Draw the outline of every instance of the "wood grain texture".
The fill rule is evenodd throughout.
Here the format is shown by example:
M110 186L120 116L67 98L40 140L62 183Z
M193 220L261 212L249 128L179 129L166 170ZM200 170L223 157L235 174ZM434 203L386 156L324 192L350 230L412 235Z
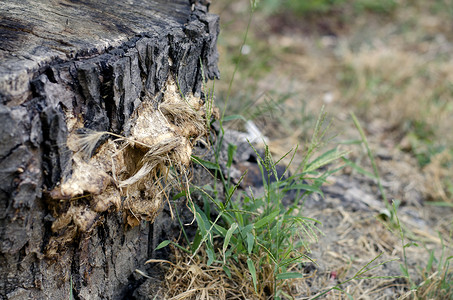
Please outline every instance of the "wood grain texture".
M162 0L148 1L144 0L132 1L29 1L0 1L0 95L10 101L14 101L18 104L30 97L29 90L30 79L41 69L57 61L77 60L104 53L109 49L119 47L135 36L155 33L161 35L172 28L180 28L189 21L191 7L189 1L168 1Z
M145 221L133 228L127 228L122 212L107 211L100 216L104 221L89 234L77 233L76 238L60 248L61 256L55 260L47 259L44 252L55 233L50 230L55 215L51 210L47 193L72 173L72 156L66 145L69 130L67 114L76 116L82 120L84 128L94 130L106 130L127 135L131 125L130 118L145 98L159 101L168 78L176 79L183 94L193 94L202 97L202 70L207 78L218 78L216 42L219 29L218 17L207 12L207 7L187 0L172 1L156 0L102 1L7 0L0 3L0 299L68 299L72 289L75 299L127 299L141 283L142 278L134 273L136 268L146 271L143 263L151 256L157 238L150 223ZM64 203L58 207L64 209Z

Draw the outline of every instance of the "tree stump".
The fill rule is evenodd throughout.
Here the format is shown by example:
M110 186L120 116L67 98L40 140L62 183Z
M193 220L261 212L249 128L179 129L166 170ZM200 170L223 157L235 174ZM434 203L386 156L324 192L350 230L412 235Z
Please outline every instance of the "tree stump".
M169 175L172 169L184 168L189 162L194 140L204 133L200 124L207 113L204 109L203 81L218 77L216 41L219 29L218 17L207 12L207 6L187 0L170 1L158 0L116 1L26 1L10 0L0 4L0 285L0 298L5 299L70 299L128 299L138 284L133 274L150 256L156 243L152 225L162 206L163 174Z

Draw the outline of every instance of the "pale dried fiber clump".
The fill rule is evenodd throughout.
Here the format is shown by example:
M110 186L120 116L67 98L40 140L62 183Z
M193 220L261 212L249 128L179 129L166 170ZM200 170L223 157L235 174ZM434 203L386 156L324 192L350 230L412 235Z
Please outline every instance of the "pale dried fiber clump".
M85 234L90 232L95 225L101 222L100 213L112 210L123 210L128 224L132 226L138 225L141 220L153 221L160 211L168 189L183 179L187 179L186 170L190 163L193 145L198 139L207 133L205 115L212 115L212 111L206 114L202 99L190 95L182 98L175 82L169 78L163 94L163 101L156 105L155 100L145 97L135 111L128 124L129 134L121 135L109 132L98 132L84 129L83 120L67 113L67 124L71 125L69 129L68 147L72 152L72 174L51 191L49 205L55 219L52 226L53 235L49 240L48 255L57 255L59 249L74 238L79 233ZM82 127L85 133L77 134ZM106 142L100 142L108 137Z
M92 209L96 212L102 212L107 211L110 207L114 206L113 207L117 208L121 207L121 195L119 190L113 186L109 186L104 192L98 195L94 195L93 198Z

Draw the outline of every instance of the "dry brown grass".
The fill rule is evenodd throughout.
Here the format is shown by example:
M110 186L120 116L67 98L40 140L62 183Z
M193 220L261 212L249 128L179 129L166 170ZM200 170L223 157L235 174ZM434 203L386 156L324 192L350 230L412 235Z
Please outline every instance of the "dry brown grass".
M248 105L247 96L255 106L264 104L267 95L291 95L274 113L258 117L255 121L270 139L271 151L283 154L296 144L303 144L311 134L314 120L308 116L317 115L322 105L335 118L333 132L339 134L335 141L358 139L358 135L349 118L349 111L354 111L363 125L372 148L376 154L384 186L389 198L399 198L432 228L420 228L420 222L416 222L403 212L401 218L413 232L413 238L421 243L420 247L409 250L409 259L414 260L414 265L423 269L429 255L421 245L426 242L428 248L439 253L442 247L437 232L451 243L451 208L446 207L439 216L424 201L433 200L453 204L453 136L450 131L453 120L453 40L450 30L453 24L451 3L447 0L425 1L403 1L390 16L366 14L356 16L352 19L344 19L345 15L330 15L331 20L322 24L329 27L342 19L343 28L328 27L334 34L325 34L316 21L311 23L302 19L288 27L288 20L272 18L256 13L248 44L251 50L244 59L245 63L234 84L237 88L233 95L240 100L238 113ZM220 13L225 27L220 45L222 77L229 79L233 69L232 56L236 59L247 14L247 1L218 2L213 4L215 12ZM347 231L366 232L375 239L372 243L367 239L370 249L382 249L393 255L401 255L401 247L397 238L371 232L376 226L370 223L359 224L355 221L348 223ZM374 299L379 290L392 283L376 280L369 285L364 283L348 286L346 291L356 288L355 297ZM435 290L442 277L434 276L432 281L420 286L420 295L404 293L407 283L399 281L399 295L420 299L427 295L423 290ZM363 262L370 257L367 252L359 253L353 243L335 251L340 257L356 255ZM353 146L344 146L354 151L349 158L365 168L369 167L368 159L361 149ZM320 282L313 282L312 286L319 288L329 281L330 273L316 275ZM326 264L332 268L346 268L348 262L327 259ZM219 96L228 84L227 80L216 84ZM345 172L352 176L358 176L353 170L346 168ZM328 298L342 297L338 292L332 292ZM451 247L447 245L446 252L452 253ZM416 275L420 283L426 279Z
M164 284L162 291L164 299L170 299L174 300L185 299L198 299L202 300L215 299L264 299L256 294L253 287L252 280L247 271L247 267L238 263L237 268L232 270L230 279L221 266L208 266L205 259L207 256L203 249L200 249L200 254L193 258L175 247L172 247L173 256L171 262L165 261L169 264L166 268ZM147 262L160 262L155 260L150 260Z
M257 291L255 291L250 274L248 271L245 261L238 260L233 264L229 264L231 275L228 277L221 265L215 264L209 266L206 264L207 260L207 255L201 247L200 253L193 258L175 247L171 247L173 255L170 261L155 260L151 259L146 263L162 263L162 267L166 270L165 275L164 283L161 288L160 293L164 299L178 300L181 299L199 300L217 299L221 300L230 299L249 299L254 300L273 299L273 285L272 278L274 278L271 263L258 265L259 259L256 259L256 268L260 267L260 273L262 277L258 278L258 286ZM301 288L301 282L306 281L314 276L308 274L306 278L286 280L282 287L287 299L289 298L300 296L305 293Z
M400 261L392 262L365 274L368 277L378 276L384 278L364 279L355 280L339 287L344 291L332 290L320 299L384 299L427 299L425 295L431 295L428 299L449 299L449 294L436 294L442 281L442 273L445 269L429 273L430 279L412 269L411 278L421 284L417 293L409 290L408 282L400 276L399 265L402 261L402 245L398 234L389 231L387 225L375 217L375 212L354 212L340 207L338 208L310 209L305 212L322 221L325 235L318 244L311 249L316 265L309 263L299 267L305 278L287 281L285 287L286 299L310 299L333 286L350 278L361 268L378 255L383 254L376 263L400 258ZM162 262L165 270L165 279L159 295L166 299L271 299L265 277L260 279L261 288L256 294L245 263L237 262L231 270L231 277L228 277L220 265L206 265L207 256L203 249L193 258L173 246L173 256L170 261L150 260L149 264ZM441 241L436 234L436 230L448 235L445 227L440 226L436 228L421 228L414 231L411 239L422 241L427 248L436 252L436 257L440 257ZM422 247L411 247L406 249L409 264L423 267L426 262L426 250ZM405 216L403 211L401 221L409 228L416 228L415 219ZM326 201L335 203L336 199L326 199ZM453 242L449 239L443 242L446 244ZM268 270L267 274L271 274L273 270Z
M276 98L290 94L289 98L271 114L267 114L254 120L271 139L272 149L278 153L285 153L296 144L302 144L310 135L313 120L322 106L336 119L334 131L340 133L338 141L357 138L357 133L350 122L349 111L353 111L359 117L374 148L381 149L399 148L418 158L423 155L421 166L414 165L413 173L427 174L423 189L429 193L428 198L453 202L452 187L448 180L453 174L453 159L444 160L442 164L434 163L427 169L421 169L430 159L435 161L442 148L446 148L444 158L453 152L453 136L450 131L453 118L453 41L447 29L453 26L451 5L442 0L430 1L398 1L398 6L390 16L366 13L357 15L344 11L322 18L319 22L300 18L295 22L288 24L288 16L270 18L259 12L255 13L249 40L250 53L245 56L234 85L233 100L238 97L237 113L243 113L250 101L254 107L264 104L269 94ZM247 15L247 1L235 1L228 3L220 2L214 5L214 11L221 14L226 28L223 32L220 45L221 59L220 64L223 78L230 78L243 32ZM228 80L216 84L218 96L228 87ZM429 177L434 171L439 179L436 183L431 183ZM340 19L342 26L335 27Z
M424 201L433 200L453 204L453 136L450 131L453 120L453 40L450 32L453 25L449 0L417 1L402 0L391 16L365 14L344 20L345 15L330 15L331 20L322 20L332 33L326 34L317 22L306 22L303 18L289 26L285 19L272 18L257 11L248 44L250 51L244 58L235 82L231 107L237 109L230 114L244 114L244 109L257 111L257 107L267 104L268 98L289 95L286 101L277 105L273 113L249 114L270 139L270 149L279 156L298 144L303 144L310 137L315 117L323 104L334 119L333 133L338 135L335 141L353 140L359 137L349 118L349 111L355 112L364 128L371 147L375 151L383 183L389 198L401 199L404 206L398 214L407 231L407 239L418 242L419 246L406 248L412 278L418 285L418 292L409 291L409 284L406 280L380 279L352 281L341 288L355 299L450 299L452 294L439 294L442 278L442 264L423 273L429 256L428 251L434 251L437 259L445 249L445 256L452 255L452 237L451 208L438 209L426 205ZM363 188L374 192L369 195L376 205L368 212L342 209L342 203L332 202L333 209L320 208L304 212L323 221L326 237L312 250L319 266L302 280L292 282L287 290L300 299L307 299L347 278L379 253L384 253L385 258L403 258L401 240L397 232L392 232L375 217L381 207L373 181L360 178ZM219 267L207 267L203 259L198 257L191 261L185 255L175 254L177 264L167 271L169 298L181 295L189 299L266 299L265 294L254 295L251 280L238 271L231 281ZM224 80L216 83L218 97L225 95L245 29L248 1L219 1L213 2L213 12L220 13L225 28L219 41L220 67ZM354 151L349 158L365 168L369 167L368 158L358 147L342 145ZM372 275L401 276L398 263L377 270ZM348 299L346 293L333 290L324 299ZM345 168L345 172L356 180L359 176L351 168ZM337 24L343 22L343 28L328 27ZM242 286L240 282L248 282L248 287ZM420 156L426 159L420 164Z

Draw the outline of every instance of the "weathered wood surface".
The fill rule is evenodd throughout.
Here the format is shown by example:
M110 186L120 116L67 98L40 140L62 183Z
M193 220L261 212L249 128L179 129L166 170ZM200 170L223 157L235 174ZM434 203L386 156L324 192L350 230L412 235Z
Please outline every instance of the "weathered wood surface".
M202 49L196 43L208 43L206 51L213 51L205 56L205 63L209 64L207 70L212 78L216 72L214 46L215 38L208 41L199 34L205 25L211 27L205 32L216 31L214 16L198 14L199 20L190 20L190 0L168 1L164 0L114 1L0 1L0 23L0 94L3 103L13 101L18 105L31 97L30 81L36 77L37 72L42 71L58 61L79 60L101 54L113 49L129 48L141 35L156 39L162 43L167 35L177 41L181 38L194 39L192 43L185 43L185 49L171 48L176 54L193 56L199 54ZM187 63L191 58L185 58L180 63Z
M176 80L182 93L202 97L202 74L211 79L218 77L216 42L218 31L218 17L207 12L207 7L187 0L172 1L156 0L110 1L18 1L0 1L0 299L68 299L72 290L75 299L127 299L141 282L134 275L134 269L143 269L143 263L150 257L156 242L151 222L142 221L133 228L127 226L123 212L109 209L95 216L103 220L87 233L79 230L71 239L55 248L58 253L50 260L46 255L50 241L61 233L52 230L57 212L51 210L49 193L73 175L73 157L66 144L69 133L68 115L72 115L83 123L83 128L97 131L104 130L126 135L130 132L131 118L145 99L153 99L153 104L166 97L162 91L170 78ZM73 204L62 199L58 209L65 215Z

